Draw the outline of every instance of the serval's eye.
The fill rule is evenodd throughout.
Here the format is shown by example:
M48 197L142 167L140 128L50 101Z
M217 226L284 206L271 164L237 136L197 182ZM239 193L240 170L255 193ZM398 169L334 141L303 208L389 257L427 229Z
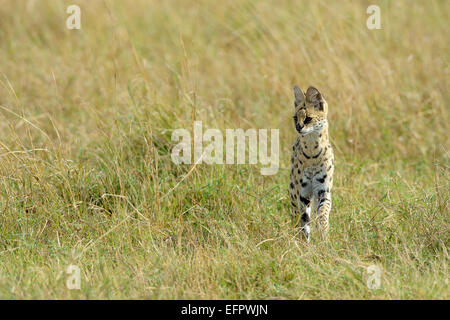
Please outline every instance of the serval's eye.
M310 117L306 117L304 121L304 124L309 124L307 123L311 122L312 118Z

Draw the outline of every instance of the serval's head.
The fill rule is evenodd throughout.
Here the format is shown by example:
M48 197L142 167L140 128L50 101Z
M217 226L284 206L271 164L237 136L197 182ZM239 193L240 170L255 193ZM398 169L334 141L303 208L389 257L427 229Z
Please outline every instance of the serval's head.
M319 90L311 86L306 90L306 96L299 87L295 85L294 88L295 106L294 121L296 130L301 134L305 135L314 132L319 133L328 126L327 119L328 106L325 100Z

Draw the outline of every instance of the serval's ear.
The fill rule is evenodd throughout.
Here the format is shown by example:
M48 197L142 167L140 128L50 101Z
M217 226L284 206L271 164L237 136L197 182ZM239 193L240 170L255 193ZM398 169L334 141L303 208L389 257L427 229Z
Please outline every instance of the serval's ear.
M304 100L305 100L305 96L301 89L296 85L294 85L293 92L294 90L294 95L295 99L294 103L295 107L299 106L299 105L303 104Z
M314 87L310 86L307 90L306 95L306 101L311 104L316 108L317 108L321 111L324 111L324 100L322 95L319 90Z

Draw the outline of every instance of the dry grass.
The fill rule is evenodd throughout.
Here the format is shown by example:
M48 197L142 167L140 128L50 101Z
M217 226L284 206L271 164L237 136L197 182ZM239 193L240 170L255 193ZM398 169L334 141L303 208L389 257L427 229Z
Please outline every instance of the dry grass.
M380 1L383 30L367 30L366 25L368 1L229 1L218 3L214 1L0 1L0 298L329 298L448 299L449 195L449 42L448 37L449 1L409 2ZM334 203L331 219L330 242L320 243L315 233L310 247L296 241L289 217L290 205L287 196L290 147L295 135L292 120L292 86L295 82L304 88L312 84L324 91L330 110L330 132L336 156ZM203 120L205 128L280 128L281 168L276 176L263 177L256 166L198 166L184 179L191 166L176 166L170 161L171 129L191 128L193 119ZM82 8L82 31L66 30L66 6L75 2ZM366 266L377 264L383 269L382 289L372 291L365 286ZM82 287L80 291L65 288L66 270L70 263L81 267Z

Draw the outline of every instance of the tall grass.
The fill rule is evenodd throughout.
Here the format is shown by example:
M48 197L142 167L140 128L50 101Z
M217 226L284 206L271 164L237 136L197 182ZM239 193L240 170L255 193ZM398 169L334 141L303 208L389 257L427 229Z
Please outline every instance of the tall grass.
M259 298L294 299L301 298L448 299L449 196L449 42L447 33L450 8L449 1L408 2L380 1L382 30L368 30L366 25L368 1L130 1L75 1L82 10L82 30L68 30L65 25L66 9L73 1L0 1L0 298ZM307 246L296 238L289 215L290 207L287 195L290 149L295 136L292 120L292 87L295 82L304 88L312 84L323 92L329 104L330 134L336 157L336 166L329 241L321 243L313 227L312 243ZM280 170L275 176L261 176L256 165L175 165L170 157L172 129L192 127L193 120L202 120L204 128L280 128ZM71 264L79 265L82 277L81 291L66 288L66 267ZM382 268L382 287L377 290L368 289L366 267L375 264Z

